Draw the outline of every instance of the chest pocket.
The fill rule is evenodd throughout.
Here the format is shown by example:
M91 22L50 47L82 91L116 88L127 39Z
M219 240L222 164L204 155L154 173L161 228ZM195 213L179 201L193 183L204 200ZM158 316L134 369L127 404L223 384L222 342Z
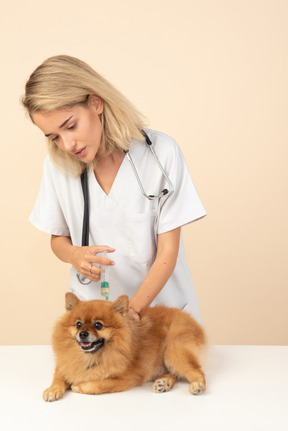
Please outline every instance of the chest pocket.
M155 224L156 222L156 211L139 214L124 214L123 219L123 224L125 231L125 236L128 257L131 261L130 264L137 264L151 266L155 258L156 252Z

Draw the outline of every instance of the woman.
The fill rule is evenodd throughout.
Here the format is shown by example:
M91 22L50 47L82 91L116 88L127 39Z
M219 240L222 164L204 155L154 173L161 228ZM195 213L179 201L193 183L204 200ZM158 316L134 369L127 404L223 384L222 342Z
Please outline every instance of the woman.
M48 59L33 72L27 83L23 104L35 125L40 128L48 139L49 156L45 160L41 187L30 220L38 229L51 234L51 248L58 258L72 265L70 290L83 299L101 298L100 287L101 263L110 267L110 299L114 300L121 294L127 294L130 299L129 317L138 321L149 306L159 303L186 309L197 319L201 320L199 307L186 259L181 236L181 226L200 218L206 214L192 182L180 149L173 139L161 133L145 129L142 118L128 100L108 82L84 62L70 56L56 56ZM81 247L83 211L83 194L79 175L88 167L88 177L90 212L89 246ZM164 174L146 145L144 137L145 132L166 173ZM93 282L86 285L80 284L77 272ZM155 199L147 199L142 192L140 186L147 194L162 195ZM113 260L99 255L104 249L111 253Z

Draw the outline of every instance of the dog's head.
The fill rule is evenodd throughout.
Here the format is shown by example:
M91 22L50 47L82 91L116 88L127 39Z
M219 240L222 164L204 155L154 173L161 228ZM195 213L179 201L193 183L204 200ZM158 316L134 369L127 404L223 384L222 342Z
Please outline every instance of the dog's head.
M123 332L127 332L127 321L126 316L128 309L128 305L129 301L128 296L124 295L119 297L115 302L100 300L84 301L80 301L77 296L70 292L65 295L67 313L63 322L65 327L68 331L81 350L86 353L96 353L105 346L108 342L113 343L113 339L119 334L123 337Z

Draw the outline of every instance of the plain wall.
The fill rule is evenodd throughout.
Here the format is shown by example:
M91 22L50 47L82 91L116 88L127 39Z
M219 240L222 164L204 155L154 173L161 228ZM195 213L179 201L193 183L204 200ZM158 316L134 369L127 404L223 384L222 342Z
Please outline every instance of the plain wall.
M86 0L82 2L69 0L43 2L27 0L6 2L0 13L1 67L1 253L0 344L48 344L55 320L64 312L64 293L68 290L69 266L57 260L50 250L49 236L36 230L27 220L38 192L46 149L45 139L27 117L19 101L30 73L47 57L59 54L73 55L86 61L122 91L146 117L150 127L167 133L177 140L185 156L191 175L208 214L205 218L184 228L186 249L206 328L211 342L217 344L288 344L287 204L287 80L288 2L284 0L219 0L215 1L173 0Z

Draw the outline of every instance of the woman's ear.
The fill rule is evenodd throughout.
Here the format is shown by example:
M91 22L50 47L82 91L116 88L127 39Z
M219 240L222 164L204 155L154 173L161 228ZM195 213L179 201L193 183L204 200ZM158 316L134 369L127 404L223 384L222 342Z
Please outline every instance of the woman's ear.
M89 107L95 109L97 114L102 114L103 110L103 100L98 96L94 94L90 94L88 100Z

